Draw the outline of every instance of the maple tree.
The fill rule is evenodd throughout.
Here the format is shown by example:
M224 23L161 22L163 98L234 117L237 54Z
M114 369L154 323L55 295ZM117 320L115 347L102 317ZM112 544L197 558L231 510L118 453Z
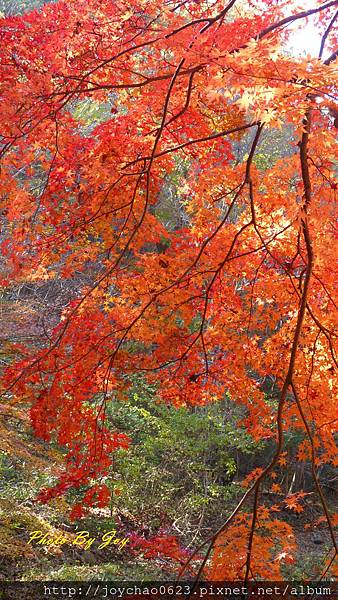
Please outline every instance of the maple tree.
M334 344L334 259L335 139L337 67L337 0L312 3L312 8L273 0L215 2L140 0L133 1L81 0L75 3L58 2L20 16L1 19L2 60L1 115L2 124L0 189L6 234L2 241L3 264L1 283L77 278L78 273L88 273L87 282L63 311L57 326L48 333L48 343L33 354L30 345L15 347L22 357L5 370L2 384L6 402L29 401L34 432L46 441L54 440L67 449L67 467L56 486L41 491L39 499L45 502L73 487L88 486L82 502L74 507L73 517L80 517L84 506L108 504L111 492L104 483L115 448L128 448L128 436L107 427L106 408L111 398L126 395L132 374L141 373L157 390L162 401L177 406L203 405L228 394L232 401L245 407L244 425L255 440L274 438L277 446L271 462L253 475L240 502L223 526L195 552L207 548L197 575L215 578L279 577L281 561L290 560L294 544L292 529L261 504L260 492L282 456L285 431L293 428L303 433L297 460L311 460L315 488L320 497L332 545L337 550L332 521L317 474L318 466L335 462L334 426L336 419L334 369L337 365ZM294 57L286 49L291 26L300 25L311 15L322 38L317 57ZM260 162L255 158L266 131L277 131L289 125L288 156ZM175 178L175 191L185 225L172 227L162 219L157 207L170 177ZM270 377L280 389L277 405L264 394L264 382ZM89 127L81 109L84 105L105 110ZM234 155L237 143L247 144L244 159ZM276 550L276 539L283 539L283 547ZM252 507L241 510L252 497ZM299 508L296 497L288 501Z

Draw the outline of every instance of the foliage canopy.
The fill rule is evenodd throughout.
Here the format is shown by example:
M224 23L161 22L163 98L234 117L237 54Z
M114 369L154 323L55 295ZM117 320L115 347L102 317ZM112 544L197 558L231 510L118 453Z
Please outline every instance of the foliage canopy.
M22 356L3 374L3 394L12 401L29 401L34 432L46 441L53 440L67 449L67 468L56 487L40 492L40 500L47 501L73 487L87 486L83 503L102 506L110 502L110 490L104 482L115 450L129 447L128 435L107 427L107 410L112 398L125 398L134 374L141 374L150 385L156 385L160 399L171 406L201 406L227 396L245 409L242 423L255 440L275 439L275 453L269 464L255 474L235 511L210 540L198 574L215 578L278 577L281 562L290 559L294 545L291 528L260 502L260 490L282 457L285 432L292 428L302 432L297 459L312 462L314 485L320 497L334 547L333 523L317 475L317 467L336 460L334 437L336 382L334 275L334 248L335 146L337 63L337 0L312 3L310 10L283 0L214 1L136 0L133 4L120 0L80 0L49 4L41 10L2 19L1 155L2 159L0 186L5 233L2 239L3 266L1 284L55 280L81 281L55 327L46 325L46 343L33 354L29 344L15 348ZM312 14L323 40L317 57L294 57L285 49L291 26L300 25ZM266 135L273 137L286 128L287 153L269 160L260 150ZM267 381L274 381L278 391L276 403L264 392ZM175 204L175 217L167 208L171 198ZM237 152L240 143L247 151Z

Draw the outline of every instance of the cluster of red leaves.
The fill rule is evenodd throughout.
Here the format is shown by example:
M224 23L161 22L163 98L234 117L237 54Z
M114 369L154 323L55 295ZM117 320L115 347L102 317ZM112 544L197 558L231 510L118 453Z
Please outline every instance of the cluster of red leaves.
M152 536L147 539L136 534L137 533L132 533L130 537L130 547L139 553L141 552L143 557L147 559L165 558L173 561L173 564L184 564L189 556L188 550L182 547L175 536L159 532L156 536Z

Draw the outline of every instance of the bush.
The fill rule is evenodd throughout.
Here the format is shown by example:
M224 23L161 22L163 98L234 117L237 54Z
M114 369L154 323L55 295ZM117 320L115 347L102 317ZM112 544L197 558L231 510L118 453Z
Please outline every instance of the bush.
M206 407L176 408L157 402L155 390L139 379L135 379L127 401L113 401L107 410L110 426L126 433L133 440L130 451L118 450L110 483L113 491L113 505L123 513L128 511L137 522L141 520L144 533L154 534L161 529L172 529L183 536L183 540L188 543L212 530L228 512L229 503L236 493L237 487L232 482L237 470L236 455L238 451L249 453L255 449L251 438L237 425L234 415L230 418L230 402L222 401Z

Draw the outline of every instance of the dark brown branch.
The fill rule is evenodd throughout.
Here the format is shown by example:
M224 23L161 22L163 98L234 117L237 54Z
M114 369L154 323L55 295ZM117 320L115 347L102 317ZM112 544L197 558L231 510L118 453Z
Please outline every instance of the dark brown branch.
M319 480L317 475L315 461L316 460L314 438L308 423L301 404L294 382L292 380L291 385L294 397L310 443L311 447L311 465L312 473L316 488L319 495L330 533L333 545L336 555L338 554L338 549L334 529L332 522L330 513L325 499L323 494Z
M326 41L329 34L334 24L334 23L338 16L338 11L336 11L336 12L329 24L322 38L321 43L319 55L319 58L323 58L322 57L324 50Z
M219 14L214 17L195 19L195 20L185 24L168 34L164 37L169 38L186 29L195 25L202 23L206 23L204 27L200 31L199 33L202 33L211 26L218 21L222 21L227 13L233 7L237 0L231 0L229 3Z
M338 0L332 0L316 8L307 10L308 11L303 11L295 15L291 15L274 24L271 25L263 30L258 34L256 39L261 39L276 29L300 19L302 19L322 11L327 9L333 6L338 6Z
M259 122L252 122L254 123L247 124L233 128L224 131L199 138L189 141L167 149L160 152L154 155L153 158L154 159L161 157L170 153L175 152L193 144L201 143L224 137L233 133L245 130L255 126ZM145 160L150 160L150 156L142 157L128 163L123 167L124 169Z
M222 526L209 538L200 545L189 558L183 566L178 577L182 575L193 558L208 544L207 550L201 565L197 574L195 582L199 581L205 565L209 557L215 542L221 533L223 533L234 519L249 496L254 493L274 467L278 460L284 444L283 415L284 408L287 397L288 390L292 383L299 342L304 320L309 291L314 259L312 245L307 220L307 207L311 199L311 185L309 185L309 173L307 161L307 149L309 137L310 125L310 109L308 109L304 123L304 130L300 144L300 157L303 181L304 195L303 209L304 215L302 219L302 232L306 246L308 263L306 268L305 277L292 344L288 368L282 387L278 406L277 421L277 446L273 457L269 464L243 496L231 514ZM253 188L251 178L249 181L251 201L251 205L253 205Z
M251 564L252 554L254 535L257 519L258 504L259 492L259 483L255 489L254 496L254 500L252 516L252 520L249 537L246 561L246 570L244 579L244 583L246 586L251 570Z

